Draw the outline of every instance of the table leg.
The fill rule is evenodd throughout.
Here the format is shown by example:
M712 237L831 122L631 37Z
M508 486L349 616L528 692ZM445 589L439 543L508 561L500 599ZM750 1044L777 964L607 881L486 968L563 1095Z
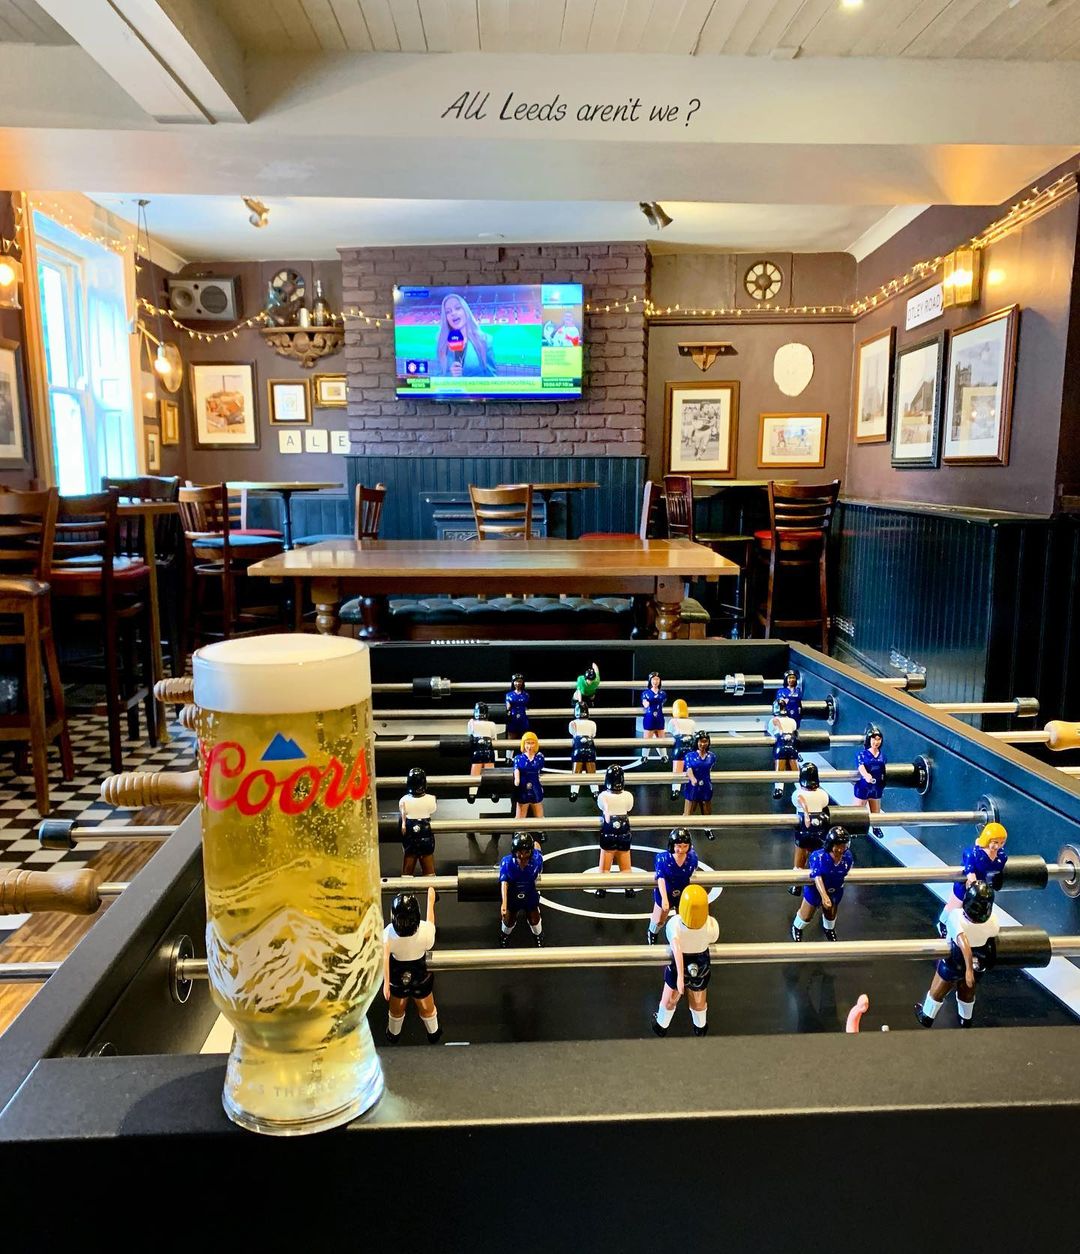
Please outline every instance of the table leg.
M659 640L677 639L681 621L681 604L683 597L683 580L669 576L657 577L653 600L655 608L655 623Z
M341 601L341 591L339 583L333 580L313 580L312 585L312 597L316 612L315 622L318 634L331 635L338 634L340 623L338 615Z
M291 509L292 492L286 490L281 490L281 495L283 502L283 547L285 551L293 550L293 535Z
M358 633L359 639L367 641L389 640L388 621L388 597L384 595L362 596L360 602L363 624Z
M632 599L632 614L634 625L631 634L631 640L656 638L656 630L654 620L655 615L653 602L647 594L635 594Z
M152 662L152 683L164 678L163 657L161 642L160 607L158 593L154 523L154 517L145 517L143 521L144 557L148 567L148 588ZM165 703L155 701L155 714L158 738L161 743L166 743L170 740L167 728L167 715ZM173 649L177 648L174 640Z

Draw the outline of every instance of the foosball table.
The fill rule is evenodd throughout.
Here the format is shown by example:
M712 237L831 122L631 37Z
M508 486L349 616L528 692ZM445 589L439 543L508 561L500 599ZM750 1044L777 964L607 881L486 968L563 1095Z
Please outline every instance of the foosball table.
M183 1197L204 1216L228 1217L238 1206L275 1223L279 1198L318 1210L309 1227L321 1237L449 1243L450 1248L653 1248L678 1197L689 1221L717 1231L682 1237L693 1249L722 1237L762 1248L910 1248L924 1224L946 1222L912 1199L994 1183L1014 1201L991 1208L994 1237L1041 1249L1072 1248L1054 1151L1071 1143L1080 1086L1080 783L1017 747L1027 741L1068 748L1080 730L1059 724L1031 731L1032 702L938 709L920 699L918 677L871 678L802 645L713 641L382 644L371 649L383 905L409 887L437 889L437 943L430 956L441 1032L435 1049L411 1012L391 1048L382 996L367 1012L387 1086L375 1110L344 1128L286 1143L241 1132L220 1108L226 1043L206 979L206 914L198 809L173 830L142 829L162 846L130 885L103 887L118 898L64 963L5 973L0 948L0 977L41 980L42 989L0 1040L0 1148L26 1208L61 1180L72 1219L99 1201L102 1183L151 1165L168 1215ZM1003 926L966 1033L949 998L930 1032L915 1019L936 963L950 952L935 925L968 848L989 822L1007 829L1009 858L995 896ZM767 722L790 667L800 678L797 749L828 791L828 823L849 829L853 863L829 938L815 919L794 943L792 844L799 822ZM668 957L663 935L650 937L654 856L680 827L688 828L720 936L711 951L707 1036L681 1002L663 1040L651 1030ZM669 735L641 730L650 672L712 742L712 813L684 805ZM542 838L541 929L500 927L498 865L521 830ZM521 737L501 730L512 674L524 675L528 721L543 754L543 814L521 813L513 771ZM400 798L418 766L433 797L434 873L403 876ZM608 766L619 766L633 801L628 865L598 870L599 802ZM575 682L594 665L601 679L589 701L597 771L572 771ZM880 730L886 761L880 811L868 812L854 766L871 724ZM467 726L480 703L495 725L491 764L476 772ZM637 1200L625 1187L635 1170L656 1178L661 1197ZM199 796L195 776L171 782L170 798ZM71 825L43 825L46 839L80 839ZM811 1212L821 1207L821 1232L797 1237Z

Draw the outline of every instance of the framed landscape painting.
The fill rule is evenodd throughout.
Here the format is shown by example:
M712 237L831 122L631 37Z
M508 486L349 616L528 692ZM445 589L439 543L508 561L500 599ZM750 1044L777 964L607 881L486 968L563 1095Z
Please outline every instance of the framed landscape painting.
M678 473L701 477L734 478L736 469L736 444L738 415L739 383L733 382L668 382L665 386L665 439L664 462L666 473Z
M1013 305L954 331L950 335L944 431L943 461L956 464L1008 464L1019 316L1018 306Z
M195 363L190 367L193 408L194 443L196 448L259 448L259 438L255 404L255 369L252 363Z
M823 413L761 413L759 419L758 465L761 468L822 468L825 462L828 415Z
M895 328L891 327L886 331L861 342L856 349L853 427L855 444L887 443L889 433L893 355Z
M892 466L899 468L934 468L939 464L940 454L942 391L944 360L944 336L940 335L899 350L896 357L892 447Z

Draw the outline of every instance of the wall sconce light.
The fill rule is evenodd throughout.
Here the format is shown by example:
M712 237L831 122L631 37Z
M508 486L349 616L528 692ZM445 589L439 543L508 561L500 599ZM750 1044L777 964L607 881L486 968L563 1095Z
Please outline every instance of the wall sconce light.
M662 230L671 224L673 220L658 202L639 202L639 208L650 224L658 230Z
M943 293L943 307L962 306L973 304L979 300L981 288L981 250L971 247L957 248L944 258Z
M0 309L6 309L17 310L21 308L19 301L19 289L23 276L22 263L8 253L0 254Z
M246 207L250 210L249 221L256 229L268 226L269 209L264 203L254 197L244 196L243 201Z

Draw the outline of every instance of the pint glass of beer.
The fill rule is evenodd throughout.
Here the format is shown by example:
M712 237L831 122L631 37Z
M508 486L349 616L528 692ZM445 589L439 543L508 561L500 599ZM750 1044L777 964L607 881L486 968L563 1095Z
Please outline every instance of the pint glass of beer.
M344 1124L372 1106L383 1092L383 1077L364 1014L381 980L382 931L372 735L370 662L366 646L349 639L311 635L268 635L223 641L200 649L194 655L194 697L199 708L202 836L207 910L206 945L212 998L235 1030L222 1100L229 1117L249 1130L278 1135L302 1134Z

